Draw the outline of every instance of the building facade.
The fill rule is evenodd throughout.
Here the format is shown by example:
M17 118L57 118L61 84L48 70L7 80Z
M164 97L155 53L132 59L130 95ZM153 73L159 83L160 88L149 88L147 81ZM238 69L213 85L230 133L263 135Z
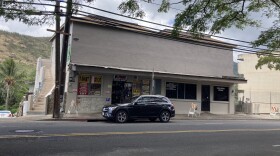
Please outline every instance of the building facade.
M244 78L249 81L245 84L239 84L238 87L239 92L238 95L239 101L242 103L250 103L249 108L244 112L249 113L270 113L272 107L280 107L280 72L273 69L271 70L265 66L260 69L256 69L255 67L257 63L259 58L255 55L249 54L243 54L238 56L242 61L238 63L238 73L244 75Z
M64 101L66 113L77 113L87 115L94 113L99 113L104 105L111 104L126 103L130 101L131 97L146 94L159 94L169 97L175 107L177 114L187 114L192 103L197 104L200 111L204 111L216 114L234 114L234 108L233 85L237 83L246 83L246 80L235 78L233 74L233 57L232 50L234 45L214 40L209 37L205 37L199 40L183 33L177 38L171 37L170 31L153 31L139 25L110 19L102 17L93 17L89 18L72 18L71 22L71 35L69 44L67 65L68 63L68 68L66 76L65 93L66 97Z

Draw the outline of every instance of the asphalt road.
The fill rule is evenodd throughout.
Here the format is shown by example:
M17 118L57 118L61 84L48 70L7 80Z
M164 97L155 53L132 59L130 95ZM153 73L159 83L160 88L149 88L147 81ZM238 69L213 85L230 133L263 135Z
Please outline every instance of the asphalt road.
M225 156L230 155L249 156L253 155L258 156L280 156L280 121L262 120L211 120L207 121L191 120L186 121L182 120L174 120L169 123L152 122L144 121L123 124L119 124L107 122L84 122L62 121L34 121L0 120L0 156L21 155L43 155L68 155L73 156L82 155L105 156L136 156L140 155L151 156L155 155L166 156Z

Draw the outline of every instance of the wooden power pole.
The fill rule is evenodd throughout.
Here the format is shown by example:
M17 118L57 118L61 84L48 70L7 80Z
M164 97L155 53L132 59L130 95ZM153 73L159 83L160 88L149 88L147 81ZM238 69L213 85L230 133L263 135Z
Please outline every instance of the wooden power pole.
M60 73L61 71L60 81L61 85L60 89L60 93L63 97L65 86L66 68L67 58L68 48L68 44L70 33L70 19L72 15L73 1L71 0L67 0L66 16L65 18L64 33L62 43L61 61Z
M56 14L56 28L55 45L55 84L54 99L53 114L53 118L59 118L60 110L60 1L58 0L56 0L55 12Z

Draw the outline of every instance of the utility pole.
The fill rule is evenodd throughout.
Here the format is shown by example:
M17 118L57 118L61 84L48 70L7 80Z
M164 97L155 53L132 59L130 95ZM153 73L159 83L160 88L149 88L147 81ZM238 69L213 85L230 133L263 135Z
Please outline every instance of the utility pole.
M154 73L154 69L153 67L152 78L152 95L156 94L155 93L155 86Z
M54 99L53 116L53 118L59 118L60 110L60 1L58 0L56 0L55 12L56 14L56 29L55 46L55 84Z
M60 73L61 71L60 80L61 85L60 88L60 95L62 95L63 97L65 87L65 83L66 69L66 63L67 59L68 47L70 27L70 19L72 15L72 2L73 4L72 0L67 0L67 5L65 21L64 30L63 40L62 41L63 43L62 47L61 62Z

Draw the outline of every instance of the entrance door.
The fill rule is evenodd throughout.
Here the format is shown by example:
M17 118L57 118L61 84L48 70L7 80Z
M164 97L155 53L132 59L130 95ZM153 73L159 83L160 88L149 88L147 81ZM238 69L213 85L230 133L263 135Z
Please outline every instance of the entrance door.
M121 81L113 81L112 90L112 104L115 104L126 103L130 102L132 95L132 83L125 82Z
M201 94L201 110L204 111L210 111L210 86L208 85L202 85Z

